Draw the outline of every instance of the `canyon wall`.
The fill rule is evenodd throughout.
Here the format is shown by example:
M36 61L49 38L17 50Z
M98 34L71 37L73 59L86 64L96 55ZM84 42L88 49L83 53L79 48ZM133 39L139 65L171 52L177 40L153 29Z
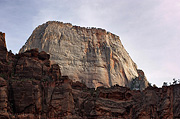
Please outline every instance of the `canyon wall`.
M110 119L114 118L123 119L180 119L180 85L176 85L160 88L155 88L151 87L147 88L141 92L137 91L130 90L129 88L118 86L113 86L110 88L104 88L90 89L86 87L86 86L79 82L73 82L67 77L63 77L58 81L49 81L29 80L25 80L7 81L0 77L0 118L25 119L33 119L37 118L42 119L47 118L52 119L56 118L69 119Z
M50 54L51 58L49 59L58 63L61 69L62 74L67 75L74 81L79 81L85 83L88 87L92 88L102 86L109 87L117 84L123 86L131 87L131 83L134 78L142 81L137 85L141 90L147 87L148 83L145 76L140 76L144 78L139 78L139 73L136 65L131 58L123 46L118 36L106 31L107 30L96 28L86 28L77 26L73 26L68 23L57 22L53 21L50 21L37 27L27 41L25 45L21 48L20 53L21 53L34 48L38 48L40 51L44 51Z
M55 64L49 60L50 56L45 52L40 52L36 49L32 49L22 53L14 55L10 52L8 52L5 46L5 39L0 31L0 52L4 52L3 56L0 60L0 119L52 119L56 118L63 119L110 119L114 118L123 119L180 119L180 84L169 86L165 86L161 88L153 87L149 87L142 91L138 90L130 90L129 88L116 85L109 88L102 87L94 88L89 88L84 84L80 82L74 82L67 76L62 76L59 65ZM138 74L141 74L139 78L143 78L143 73L140 69Z

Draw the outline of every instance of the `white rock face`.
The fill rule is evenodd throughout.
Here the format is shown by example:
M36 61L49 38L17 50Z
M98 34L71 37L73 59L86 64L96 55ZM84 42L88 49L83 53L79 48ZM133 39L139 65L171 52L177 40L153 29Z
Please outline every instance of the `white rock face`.
M130 87L131 81L137 77L138 77L137 66L132 60L127 52L124 48L118 36L117 36L102 29L90 28L84 28L77 26L73 26L70 24L60 22L50 21L46 23L39 26L35 29L25 45L21 48L20 53L33 48L37 48L41 51L45 51L51 55L51 60L56 62L60 65L62 74L67 75L74 81L80 81L85 83L89 88L96 87L102 86L109 87L117 84L121 86L126 86ZM146 87L147 81L145 78L145 85L142 87Z

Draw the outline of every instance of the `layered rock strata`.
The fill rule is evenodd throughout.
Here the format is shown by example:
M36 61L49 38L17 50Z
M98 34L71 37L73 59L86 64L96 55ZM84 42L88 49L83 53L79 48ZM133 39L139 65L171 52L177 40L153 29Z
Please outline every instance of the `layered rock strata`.
M59 67L59 65L57 64L52 63L49 59L50 59L50 55L43 51L39 52L38 49L33 49L26 51L26 52L14 55L13 53L7 51L5 40L5 38L1 36L5 36L5 34L4 33L0 33L0 53L3 53L1 54L0 55L0 76L4 78L5 79L10 79L14 80L19 79L26 79L45 80L57 80L60 78L61 74Z
M51 119L57 118L68 119L110 119L114 118L123 119L178 119L180 118L180 111L179 113L180 105L179 95L180 93L180 85L175 85L167 87L160 88L156 88L150 87L141 92L137 91L130 90L129 88L118 86L114 86L110 88L102 88L92 89L88 88L80 82L73 82L67 77L63 77L57 81L50 81L28 80L24 80L8 81L0 78L0 102L1 106L0 111L0 118L25 119L33 119L37 118L42 119L46 118Z
M115 35L103 29L90 28L86 28L77 26L73 26L68 23L57 22L53 21L50 21L37 27L29 38L25 45L21 48L20 52L24 52L33 48L37 48L41 51L45 51L51 55L51 60L57 62L61 67L61 71L64 75L68 75L73 81L79 81L85 83L89 87L94 88L101 86L109 87L117 84L123 86L131 87L131 81L139 77L136 64L132 60L127 52L124 48L118 36ZM141 81L140 89L144 89L148 83L145 76Z
M180 119L180 84L158 88L149 87L142 91L131 90L126 87L122 87L117 85L110 88L99 87L95 90L94 88L89 88L84 84L80 82L73 82L66 76L61 76L59 68L57 64L52 64L49 60L49 55L44 52L38 52L37 49L33 49L24 53L15 55L9 52L3 50L7 56L5 61L3 57L0 61L0 68L3 63L3 66L7 67L7 72L1 69L0 72L0 119L56 119L54 118L61 119L110 119L114 118L123 119ZM143 72L139 70L139 74L142 76L138 78L143 78ZM1 43L0 41L0 46L5 47ZM1 50L4 48L0 48Z

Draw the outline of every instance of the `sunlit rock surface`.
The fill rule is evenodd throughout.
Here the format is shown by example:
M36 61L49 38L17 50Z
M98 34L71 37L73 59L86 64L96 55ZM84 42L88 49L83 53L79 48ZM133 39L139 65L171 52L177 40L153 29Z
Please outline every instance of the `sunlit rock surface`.
M180 84L169 86L164 86L161 88L153 87L149 87L142 91L136 90L130 90L129 88L116 85L109 88L102 87L94 88L88 88L85 84L78 82L72 82L68 76L61 76L59 65L51 63L49 59L50 57L46 52L40 52L36 49L32 49L23 53L14 55L6 50L2 50L6 53L3 55L7 57L5 57L0 59L0 69L4 69L2 67L7 67L6 70L0 70L0 119L117 119L180 119ZM139 77L133 80L132 87L137 88L140 83L138 83L140 79L145 77L141 70L138 70ZM5 42L0 42L0 53L2 48Z
M118 36L115 35L103 29L91 28L86 28L77 26L73 26L68 23L57 22L53 21L50 21L37 27L29 38L25 45L21 48L20 53L33 48L37 48L41 51L45 51L51 55L50 61L51 60L56 62L60 65L62 74L67 75L74 81L79 81L85 83L89 87L97 87L102 86L109 87L117 84L121 86L125 86L130 87L132 79L139 77L136 64L132 60L127 52L124 48ZM148 82L147 82L145 75L139 88L143 89L147 86Z

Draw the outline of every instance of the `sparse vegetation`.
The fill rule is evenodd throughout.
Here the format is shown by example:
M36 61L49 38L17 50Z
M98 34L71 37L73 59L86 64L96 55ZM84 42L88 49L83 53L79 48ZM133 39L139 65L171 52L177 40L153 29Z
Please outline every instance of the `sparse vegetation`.
M168 86L167 82L165 82L164 81L163 86Z
M172 82L170 82L169 81L169 86L173 85L180 84L180 79L176 79L174 77ZM165 83L164 81L163 86L168 86L168 83L166 81Z
M131 81L131 85L130 89L133 90L140 90L140 80L137 79L139 78L136 78Z
M148 83L148 87L152 87L152 84L150 83Z
M154 83L153 86L154 88L158 88L157 87Z

